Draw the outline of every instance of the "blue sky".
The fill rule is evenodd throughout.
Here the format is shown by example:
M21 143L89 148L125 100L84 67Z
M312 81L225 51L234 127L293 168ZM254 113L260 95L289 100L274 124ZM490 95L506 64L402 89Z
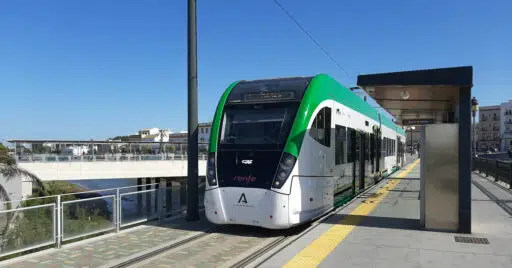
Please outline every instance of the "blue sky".
M0 139L26 138L41 139L101 139L118 135L135 133L139 128L156 127L186 130L187 108L186 24L187 0L112 1L97 0L81 1L36 1L20 0L16 1L0 1L0 95L2 106L0 117ZM511 66L512 26L512 1L359 1L319 0L315 1L281 0L282 4L306 27L349 73L349 78L329 60L271 0L198 0L199 121L211 120L218 99L228 84L235 80L328 73L347 86L354 86L358 74L470 65L474 67L474 94L483 105L498 104L512 97Z

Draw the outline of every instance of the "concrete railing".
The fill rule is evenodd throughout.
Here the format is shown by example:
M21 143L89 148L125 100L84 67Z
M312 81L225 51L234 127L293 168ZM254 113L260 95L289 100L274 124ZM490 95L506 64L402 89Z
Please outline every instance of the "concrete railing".
M172 160L148 161L69 161L47 162L18 162L18 166L27 170L35 174L43 181L76 180L101 179L136 178L154 178L177 177L186 177L188 173L188 160L181 160L176 159ZM198 165L199 176L206 176L206 160L199 160Z

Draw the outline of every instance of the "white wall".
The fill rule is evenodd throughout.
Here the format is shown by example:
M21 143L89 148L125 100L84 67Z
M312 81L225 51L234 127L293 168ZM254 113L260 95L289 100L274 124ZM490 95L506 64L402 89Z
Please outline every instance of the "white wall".
M151 160L149 161L116 161L94 162L38 162L18 163L19 166L30 171L39 177L44 181L59 180L105 179L162 177L183 177L187 176L187 160ZM198 164L200 176L205 176L206 172L206 160L200 160Z
M4 188L7 192L10 200L21 200L26 198L32 194L32 182L24 176L19 177L15 177L8 180L0 174L0 183ZM6 208L4 206L0 206L1 210ZM13 208L17 207L14 204Z

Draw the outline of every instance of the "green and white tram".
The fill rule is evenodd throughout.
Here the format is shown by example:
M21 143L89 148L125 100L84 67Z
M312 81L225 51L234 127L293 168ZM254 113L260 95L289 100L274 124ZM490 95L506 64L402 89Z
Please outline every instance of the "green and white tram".
M208 220L218 224L238 224L259 226L272 229L283 229L313 220L399 168L404 164L405 152L404 148L405 134L404 130L372 107L349 89L342 86L328 75L321 74L313 77L297 77L234 82L225 91L220 100L214 117L210 139L204 205Z

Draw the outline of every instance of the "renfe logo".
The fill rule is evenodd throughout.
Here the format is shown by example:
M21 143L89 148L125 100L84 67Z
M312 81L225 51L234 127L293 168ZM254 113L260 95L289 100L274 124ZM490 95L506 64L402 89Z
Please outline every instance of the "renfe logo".
M254 182L256 179L256 177L250 176L234 176L233 179L234 181L243 182Z
M243 203L247 203L246 197L244 192L243 194L242 192L242 194L239 199L238 202L238 203L243 202Z
M242 164L251 165L253 162L253 160L242 160L241 162Z

